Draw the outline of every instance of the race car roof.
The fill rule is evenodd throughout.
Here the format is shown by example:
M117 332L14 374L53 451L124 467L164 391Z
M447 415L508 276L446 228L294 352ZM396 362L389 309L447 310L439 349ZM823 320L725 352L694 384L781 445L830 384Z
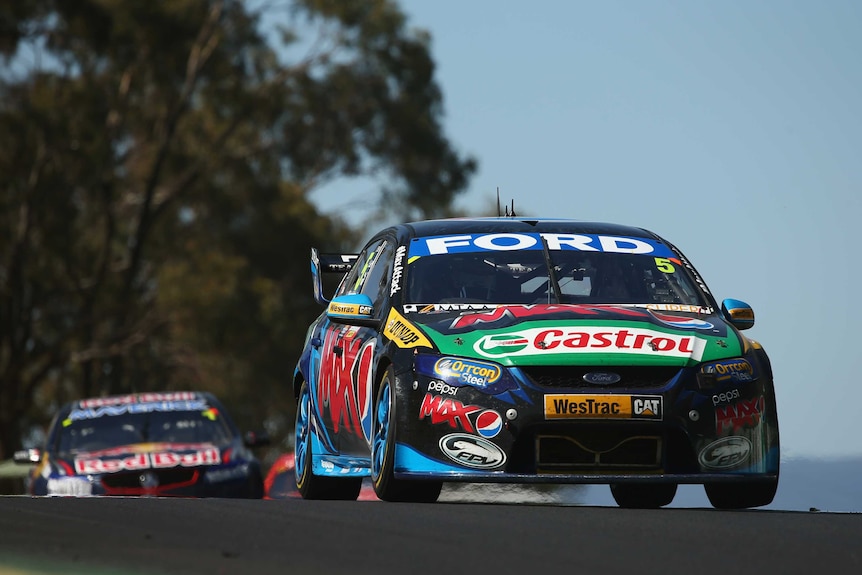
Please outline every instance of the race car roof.
M662 240L657 234L642 228L611 223L582 221L567 219L498 217L500 218L457 218L411 222L396 226L406 230L409 236L420 237L453 234L480 233L524 233L528 232L594 234L645 237Z

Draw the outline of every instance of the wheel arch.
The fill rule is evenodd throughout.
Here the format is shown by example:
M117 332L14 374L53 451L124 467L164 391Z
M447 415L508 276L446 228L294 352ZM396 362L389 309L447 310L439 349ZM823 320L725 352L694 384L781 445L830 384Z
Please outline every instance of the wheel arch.
M293 389L293 395L296 402L298 402L301 388L303 383L306 379L304 375L298 367L295 370L292 383Z

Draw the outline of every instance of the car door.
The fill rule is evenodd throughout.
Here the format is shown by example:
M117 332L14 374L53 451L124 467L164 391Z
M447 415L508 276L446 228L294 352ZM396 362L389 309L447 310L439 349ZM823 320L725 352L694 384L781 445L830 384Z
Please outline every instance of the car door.
M340 455L368 456L370 452L372 417L374 398L374 376L373 369L380 344L379 330L369 327L329 322L323 327L318 383L317 408L327 431ZM388 304L389 284L395 251L395 242L392 237L373 239L363 250L337 290L336 295L361 293L368 296L374 304L375 317L382 319Z

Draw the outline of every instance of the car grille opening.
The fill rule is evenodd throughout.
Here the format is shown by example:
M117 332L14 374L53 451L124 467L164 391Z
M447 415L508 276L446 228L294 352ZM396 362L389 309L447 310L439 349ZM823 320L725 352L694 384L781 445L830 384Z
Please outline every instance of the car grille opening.
M170 469L148 470L145 472L154 474L157 480L157 486L161 489L167 489L181 485L193 483L196 478L197 472L195 469L182 468L174 468ZM127 472L115 473L102 476L102 482L108 489L142 489L141 477L144 473L138 471L136 472Z
M684 430L667 426L618 424L605 424L549 425L541 424L521 431L513 444L510 458L507 464L507 471L516 473L565 475L671 473L697 473L699 469L697 458L689 438Z
M621 470L659 470L662 462L662 438L658 436L635 435L627 437L615 438L608 442L608 437L594 436L588 437L556 436L538 435L536 439L536 464L538 473L562 473L574 471L587 472L594 470L608 471L617 468Z
M586 366L575 365L571 366L525 366L521 368L522 372L534 383L539 386L549 388L578 388L603 389L624 388L651 388L663 386L677 375L681 368L677 366L620 366L598 365ZM611 372L620 376L620 381L610 385L592 385L584 381L584 375L592 372Z

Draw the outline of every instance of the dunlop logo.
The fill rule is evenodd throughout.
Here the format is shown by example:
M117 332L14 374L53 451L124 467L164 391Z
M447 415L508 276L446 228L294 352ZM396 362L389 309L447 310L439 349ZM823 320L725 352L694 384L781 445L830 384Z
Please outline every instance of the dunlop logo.
M399 348L432 347L431 343L416 327L394 309L391 309L386 321L383 334L395 343Z

